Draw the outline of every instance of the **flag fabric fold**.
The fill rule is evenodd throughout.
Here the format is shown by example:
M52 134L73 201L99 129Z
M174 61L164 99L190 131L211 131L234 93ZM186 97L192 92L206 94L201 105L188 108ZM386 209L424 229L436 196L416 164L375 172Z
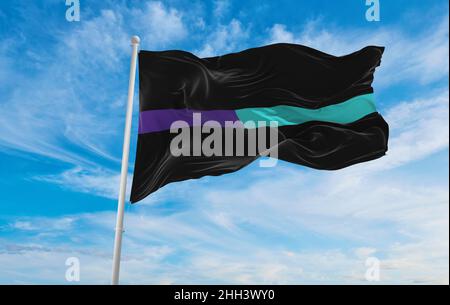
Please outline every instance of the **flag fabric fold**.
M384 47L369 46L349 55L337 57L304 46L292 44L275 44L217 57L199 58L190 53L182 51L140 52L139 57L140 107L138 140L131 196L131 202L137 202L168 183L207 176L220 175L236 171L257 159L262 153L251 153L252 147L247 147L242 151L235 147L230 150L225 135L231 133L236 139L241 128L244 143L251 143L253 131L268 130L267 134L276 134L277 142L257 140L256 144L264 142L266 150L277 149L277 159L318 169L333 170L381 157L386 153L389 129L387 124L376 109L372 84L375 70L380 64ZM187 148L183 148L184 154L178 155L172 151L180 149L174 142L183 131L187 137ZM184 123L173 130L173 124L178 121ZM259 127L261 122L269 126L274 123L276 127ZM213 152L202 150L204 146L212 148ZM231 128L229 122L235 123Z

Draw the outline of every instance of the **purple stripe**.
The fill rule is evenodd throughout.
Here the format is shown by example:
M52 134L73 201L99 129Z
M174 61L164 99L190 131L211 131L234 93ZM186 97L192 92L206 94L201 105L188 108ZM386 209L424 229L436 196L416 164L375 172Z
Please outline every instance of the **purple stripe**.
M159 110L151 110L140 112L139 123L139 134L161 131L170 129L172 123L176 121L185 121L190 127L194 126L193 117L193 113L201 113L201 125L208 121L215 121L224 126L225 121L230 121L234 122L239 120L234 110L201 110L179 109L161 109ZM199 125L197 121L194 125Z

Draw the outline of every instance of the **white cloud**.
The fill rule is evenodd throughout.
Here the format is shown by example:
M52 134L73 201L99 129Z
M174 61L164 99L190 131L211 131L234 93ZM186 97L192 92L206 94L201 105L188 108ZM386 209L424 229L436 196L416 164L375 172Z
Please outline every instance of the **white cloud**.
M104 113L109 112L111 103L105 95L110 89L112 94L119 91L105 81L105 77L120 73L128 39L121 27L121 17L106 9L96 18L83 22L82 26L70 33L60 37L60 43L55 47L56 51L50 62L46 62L46 69L37 72L37 74L15 76L21 79L23 86L15 87L5 100L1 100L0 109L3 114L0 118L0 145L41 155L74 164L92 165L94 163L88 153L105 158L115 160L108 151L106 142L114 139L119 122L112 114L105 118ZM71 142L87 153L83 155L70 148Z
M219 25L209 36L206 40L206 42L201 49L195 52L199 57L208 57L220 55L231 52L236 51L242 48L242 45L248 37L249 33L248 29L245 29L239 20L233 18L228 25Z
M417 184L413 182L369 176L357 181L343 181L346 177L339 173L318 175L291 170L281 174L273 173L268 177L258 178L241 190L220 188L199 184L190 188L189 194L196 193L195 198L185 195L182 209L171 210L168 202L158 206L137 205L127 211L125 219L125 234L123 254L122 279L124 283L256 283L260 284L303 283L364 283L365 261L368 256L377 256L381 262L382 283L448 283L448 188ZM2 269L1 281L11 278L27 282L63 282L61 275L64 259L70 256L80 257L82 262L82 283L105 283L109 280L111 264L110 255L115 216L114 212L99 212L52 219L32 218L13 220L11 227L32 234L24 240L17 240L0 251L0 263L4 266L13 266L21 261L20 268L7 267ZM43 227L58 228L58 236L70 236L72 242L54 244L51 237L37 233ZM37 263L33 257L40 260L40 269L49 270L46 274L31 274ZM224 183L234 179L229 177Z
M281 24L275 24L270 30L270 37L268 42L271 43L296 43L296 40L293 33L287 30L285 25Z
M118 12L109 9L101 11L99 16L89 20L83 21L82 26L76 29L71 33L65 34L62 38L57 55L69 59L64 63L72 68L84 70L79 72L86 72L85 69L92 69L92 67L107 67L109 71L120 67L119 63L123 58L124 54L128 51L129 39L124 29L123 16ZM56 63L61 65L61 61ZM76 72L71 72L76 75Z
M238 174L184 182L167 186L127 211L122 278L127 283L334 283L350 282L364 283L365 257L375 255L382 260L382 283L448 283L448 185L412 180L405 173L394 175L392 170L448 149L448 89L402 103L387 110L386 117L392 128L389 156L334 173L314 172L283 165L269 171L244 169L245 185ZM152 46L163 46L187 37L182 12L157 2L150 2L140 10L105 10L97 17L82 23L76 30L61 38L52 62L48 62L47 70L34 76L20 76L26 86L17 89L0 104L0 145L46 156L71 163L75 167L60 174L36 178L74 190L113 199L117 198L118 172L97 166L97 159L118 161L124 112L120 107L126 87L129 29L148 29L145 39ZM82 283L109 283L111 250L115 215L110 211L53 218L32 217L13 220L1 229L19 233L13 241L3 237L0 249L1 282L8 283L13 279L20 283L64 283L65 258L76 255L82 260ZM334 53L344 54L370 42L389 45L382 68L385 85L407 79L426 85L448 76L448 17L416 40L397 30L383 29L375 34L340 30L323 30L312 22L302 34L290 33L285 25L275 25L271 30L271 41L300 42ZM197 51L202 56L218 55L242 49L250 37L249 31L238 19L226 24L220 24L209 32L208 41ZM123 14L133 14L137 21L133 26L125 23ZM0 66L10 70L11 62L2 56ZM123 82L123 90L116 87ZM213 178L218 184L209 184Z
M40 155L81 167L97 170L98 164L104 161L120 162L121 146L116 144L122 139L124 112L123 106L126 96L130 49L129 44L131 28L135 28L146 33L144 39L154 46L165 46L186 36L187 32L180 12L159 2L148 2L140 8L129 9L125 6L118 6L100 11L98 15L82 21L78 26L67 32L62 33L56 30L52 33L58 42L51 48L35 49L30 56L40 59L41 69L37 69L35 73L21 74L14 70L9 57L15 54L2 46L12 45L9 40L2 40L0 50L1 57L0 66L7 70L0 72L0 79L5 75L15 80L14 86L4 84L9 91L3 95L0 104L0 149L9 151L14 150ZM123 20L135 20L131 25Z
M229 10L231 6L231 4L229 0L215 0L214 2L214 6L213 13L214 17L221 19Z
M165 46L170 43L180 40L186 37L188 33L188 30L183 21L183 17L181 12L174 8L169 8L160 2L147 2L144 9L136 9L132 10L132 18L136 22L133 26L135 30L143 34L143 41L145 45L154 46Z
M388 110L386 116L391 125L393 148L388 157L337 172L321 172L305 171L284 166L266 176L266 172L249 170L245 174L250 182L237 188L231 183L239 178L231 175L211 178L221 180L219 184L209 185L209 178L170 185L148 197L149 206L143 201L126 214L125 258L122 277L126 283L160 283L364 283L365 259L369 256L379 257L382 265L382 283L448 283L448 211L449 205L448 186L410 180L391 177L392 169L418 160L448 147L448 139L442 142L436 128L448 130L448 96L446 90L435 95L401 103ZM89 268L85 277L85 283L106 282L111 272L105 244L112 243L112 234L102 235L114 228L114 213L94 213L70 218L81 222L91 231L96 231L99 244L91 246L98 252L103 252L103 260L91 269L91 263L99 260L95 255L85 257ZM118 175L108 172L88 172L78 169L53 177L55 182L78 190L112 198L116 197ZM37 221L27 219L16 221L13 225L16 229L31 231ZM326 240L316 248L302 239L303 235ZM163 213L170 202L183 202L183 208L174 209L168 214ZM10 252L0 255L0 259L9 262L19 258ZM49 271L55 268L50 254L46 254ZM173 263L170 258L181 254L183 258ZM328 245L328 240L339 241L338 245ZM34 248L26 248L25 252L42 251ZM404 154L416 147L420 148L414 153ZM48 276L49 282L56 273ZM66 255L72 255L66 248ZM29 281L33 278L22 276Z
M107 198L113 199L117 199L120 177L119 173L100 168L89 170L84 169L80 167L76 167L57 175L38 176L34 178L37 180L47 182L59 185L62 187L79 192L93 194ZM129 193L130 185L128 184L128 188L127 193ZM128 180L132 179L128 176Z
M72 226L76 219L72 217L64 217L55 219L41 218L34 218L22 220L18 220L12 223L10 227L12 229L28 231L33 231L41 233L46 232L65 231L73 228Z
M449 144L449 92L445 90L435 96L423 97L413 101L400 103L386 112L385 118L389 123L392 130L392 136L390 140L390 150L387 157L381 162L377 163L377 167L392 167L401 165L411 161L417 160L447 148Z
M134 258L126 261L122 267L128 271L123 276L124 282L135 283L148 282L148 277L157 283L364 283L365 259L369 256L377 256L382 262L382 283L448 283L448 186L417 183L408 179L390 178L392 169L421 159L448 147L448 135L443 137L442 132L448 130L448 95L445 89L435 95L401 103L387 110L386 117L391 124L391 149L387 157L336 172L307 172L282 165L268 176L262 171L247 170L247 185L236 187L230 182L240 178L231 175L185 182L169 185L138 204L135 211L126 215L127 241L133 245L125 251ZM115 199L117 195L118 173L74 169L55 176L41 178L76 190ZM179 264L166 264L164 256L151 268L142 268L148 264L148 256L156 250L146 247L155 243L167 245L170 255L185 253ZM354 251L345 247L321 246L325 249L302 249L302 236L312 236L353 244ZM102 228L99 232L113 228L114 213L83 215L83 222ZM183 209L178 208L168 215L153 214L171 202L183 202ZM34 227L30 220L15 222L17 229L25 230ZM104 263L103 282L109 275L109 265ZM87 281L100 281L101 276L93 277L88 276ZM268 234L273 240L260 241L261 237ZM222 180L217 184L209 184L212 179ZM273 246L269 251L265 246L268 242ZM211 267L216 271L213 275L208 272ZM194 199L188 194L197 194Z
M365 259L375 254L376 253L376 249L368 247L363 247L355 249L355 255L360 258L363 259Z

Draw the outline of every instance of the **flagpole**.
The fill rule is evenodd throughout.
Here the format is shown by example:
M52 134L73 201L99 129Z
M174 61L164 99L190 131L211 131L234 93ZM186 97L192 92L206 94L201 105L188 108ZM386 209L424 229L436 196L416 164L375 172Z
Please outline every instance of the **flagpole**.
M119 278L121 253L123 226L125 199L128 169L129 152L131 129L133 104L136 70L136 66L138 50L140 39L138 36L133 36L131 39L132 52L129 81L128 96L126 115L124 137L122 158L119 193L118 200L118 206L116 223L112 272L112 285L119 285Z

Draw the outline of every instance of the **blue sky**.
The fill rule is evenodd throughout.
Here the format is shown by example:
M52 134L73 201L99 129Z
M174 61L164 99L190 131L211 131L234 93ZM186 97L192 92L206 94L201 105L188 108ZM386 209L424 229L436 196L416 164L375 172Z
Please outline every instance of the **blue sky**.
M336 55L349 53L369 44L385 45L386 51L374 83L378 107L391 126L390 150L385 158L334 172L317 171L281 162L274 168L260 168L255 164L233 174L168 185L139 204L126 207L123 259L121 278L123 283L262 283L365 283L366 259L372 255L381 260L381 283L449 283L449 242L448 133L449 122L448 73L448 1L381 0L381 22L367 22L365 1L287 1L197 1L193 0L151 1L81 1L81 21L69 23L65 18L66 7L63 0L25 1L2 0L0 4L0 241L0 283L64 283L67 257L79 257L81 265L81 283L109 283L111 258L130 54L129 39L134 33L141 36L143 50L183 49L201 56L217 55L275 42L301 43ZM130 178L134 159L137 129L137 106L136 102L131 145Z

